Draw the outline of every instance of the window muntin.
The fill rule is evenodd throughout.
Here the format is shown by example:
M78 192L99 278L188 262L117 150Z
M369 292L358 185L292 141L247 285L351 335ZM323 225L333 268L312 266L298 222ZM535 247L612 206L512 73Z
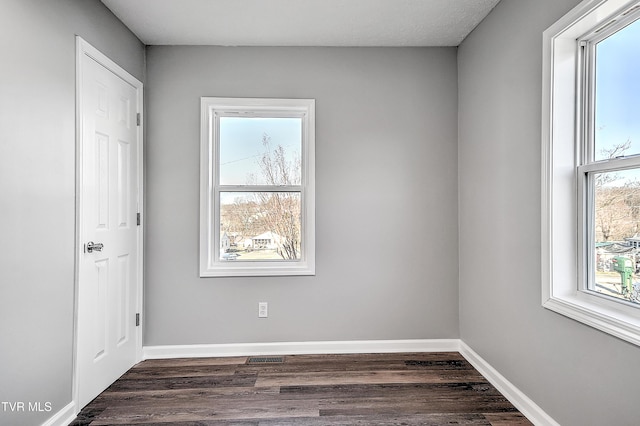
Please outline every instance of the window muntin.
M207 276L313 275L314 271L315 216L314 211L314 116L315 104L313 100L293 99L202 98L201 213L200 274Z

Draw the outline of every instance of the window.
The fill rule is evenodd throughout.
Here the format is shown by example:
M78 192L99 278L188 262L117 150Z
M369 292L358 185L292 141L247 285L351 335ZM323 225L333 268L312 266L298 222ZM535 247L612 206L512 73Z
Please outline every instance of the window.
M542 256L543 306L640 346L640 275L637 270L640 265L640 129L640 52L640 2L636 0L585 0L544 33L543 115Z
M202 97L201 102L201 216L200 241L200 276L223 276L314 275L315 245L314 176L315 101L306 99L251 99Z

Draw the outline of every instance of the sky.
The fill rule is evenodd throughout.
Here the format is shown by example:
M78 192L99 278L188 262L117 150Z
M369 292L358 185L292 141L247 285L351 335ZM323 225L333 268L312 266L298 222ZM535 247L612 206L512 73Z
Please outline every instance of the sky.
M596 59L595 142L595 148L596 160L607 158L601 149L610 149L617 144L621 144L631 139L631 146L624 155L640 154L640 19L597 44Z

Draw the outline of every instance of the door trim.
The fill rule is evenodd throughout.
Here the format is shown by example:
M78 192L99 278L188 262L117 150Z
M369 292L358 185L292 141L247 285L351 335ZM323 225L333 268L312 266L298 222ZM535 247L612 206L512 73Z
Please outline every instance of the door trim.
M129 73L79 36L76 36L76 182L75 192L76 194L75 241L74 306L73 357L72 395L75 415L84 407L79 407L79 399L78 326L78 310L79 272L83 247L83 233L81 221L82 217L82 196L83 190L82 181L83 173L82 156L83 128L82 81L83 71L82 60L85 56L94 60L132 86L136 89L136 99L140 121L137 131L138 148L137 157L137 182L138 186L137 205L137 210L144 220L144 201L143 138L143 83ZM140 326L136 328L136 362L142 361L143 352L142 347L143 303L143 278L144 240L143 236L144 221L137 228L137 246L138 254L137 258L136 301L136 312L140 313Z

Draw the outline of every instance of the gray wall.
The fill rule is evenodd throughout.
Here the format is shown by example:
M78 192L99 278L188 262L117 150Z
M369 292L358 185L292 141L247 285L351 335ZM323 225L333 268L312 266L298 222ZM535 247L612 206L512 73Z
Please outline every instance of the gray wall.
M144 47L98 0L2 0L0 8L0 236L0 402L51 402L52 412L10 414L0 409L0 425L38 425L71 402L74 292L75 172L75 35L79 34L141 80L144 76Z
M639 348L541 308L540 200L541 194L541 104L542 32L579 2L575 0L507 0L501 2L459 48L459 139L460 329L462 339L562 425L638 425L638 396L640 392Z
M147 51L147 177L146 230L145 345L205 344L254 342L445 338L458 338L457 241L457 108L456 49L344 48L237 48L179 47L149 47ZM230 278L198 278L199 197L199 100L201 96L316 98L317 275L312 277ZM257 302L269 302L269 319L257 319Z

